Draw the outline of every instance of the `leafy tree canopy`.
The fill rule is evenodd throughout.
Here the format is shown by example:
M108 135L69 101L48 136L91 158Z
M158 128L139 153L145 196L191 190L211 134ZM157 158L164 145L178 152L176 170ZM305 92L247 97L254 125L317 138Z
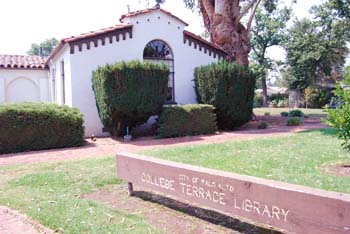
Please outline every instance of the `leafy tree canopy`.
M349 18L344 18L349 10L342 8L340 2L347 2L343 1L330 0L318 6L314 6L311 11L315 17L313 21L306 19L296 21L294 26L290 29L290 36L285 47L287 52L287 62L290 67L289 74L288 87L292 90L303 90L311 85L320 86L331 83L340 78L348 51L346 43L349 39Z
M287 7L279 8L277 0L272 1L268 0L264 0L260 6L257 10L255 17L254 23L251 31L252 37L251 42L252 50L250 57L253 62L253 66L252 67L255 73L260 80L262 84L261 85L263 89L263 106L267 106L267 89L266 78L268 71L272 69L279 62L271 59L267 56L267 49L273 46L283 45L287 38L287 30L285 26L287 21L290 19L292 12L291 6Z
M45 56L49 56L52 51L55 47L57 45L58 41L56 38L50 38L52 39L47 39L42 42L38 44L34 43L32 44L30 50L27 51L27 54L30 55L35 55L40 56L38 55ZM40 53L40 47L42 51L41 55Z

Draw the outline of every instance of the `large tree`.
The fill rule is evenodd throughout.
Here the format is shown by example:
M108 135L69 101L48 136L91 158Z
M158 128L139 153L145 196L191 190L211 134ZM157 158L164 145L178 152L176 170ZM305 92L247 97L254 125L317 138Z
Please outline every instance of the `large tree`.
M288 41L285 46L287 53L288 75L286 76L286 82L289 89L295 91L298 95L296 96L301 96L305 89L311 86L321 87L330 83L334 83L333 79L337 79L337 75L344 65L347 50L344 37L339 32L340 28L338 22L327 21L327 23L318 20L312 21L305 19L296 22L290 30L290 35Z
M186 6L193 9L198 5L203 17L205 27L210 34L210 37L213 42L227 52L229 60L245 66L249 66L248 56L251 49L251 34L250 36L251 27L257 8L262 0L188 0L184 0ZM244 26L242 18L246 16L247 20ZM269 4L269 1L265 1L265 4Z
M36 43L32 43L30 50L27 51L27 54L30 55L45 56L49 56L52 51L57 44L58 42L59 41L55 38L50 38L52 39L47 39L42 42L38 44Z
M252 37L251 41L252 49L251 58L254 64L253 68L258 78L261 82L263 101L263 106L266 107L268 103L267 102L267 77L268 71L272 69L277 62L267 56L267 51L269 47L283 45L287 37L286 22L290 19L292 11L292 6L288 7L278 8L278 0L264 0L263 3L257 10L255 18L251 32L252 32Z

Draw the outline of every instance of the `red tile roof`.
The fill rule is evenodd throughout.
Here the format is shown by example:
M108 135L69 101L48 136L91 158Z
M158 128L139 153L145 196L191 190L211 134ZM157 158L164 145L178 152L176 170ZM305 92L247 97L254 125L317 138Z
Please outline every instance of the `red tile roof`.
M35 56L17 55L0 55L0 68L11 68L40 69L44 69L46 68L45 63L46 61L46 57Z
M47 62L57 54L60 50L66 43L70 43L84 39L90 38L98 36L105 34L122 29L133 27L133 25L129 24L118 24L118 25L94 31L89 31L91 32L81 34L76 36L73 36L60 40L58 44L48 57Z
M72 36L68 38L62 39L63 41L67 43L69 42L73 42L78 40L87 38L92 37L98 36L106 33L121 29L127 28L133 26L130 24L120 24L110 27L94 31L89 31L91 32L81 34L77 36Z
M127 14L122 15L120 19L120 22L123 22L124 19L128 17L136 16L137 15L150 13L158 10L176 19L181 22L187 26L188 26L188 24L176 16L169 12L165 10L160 8L154 7L155 8L150 8L142 10L134 11L136 12L131 12Z

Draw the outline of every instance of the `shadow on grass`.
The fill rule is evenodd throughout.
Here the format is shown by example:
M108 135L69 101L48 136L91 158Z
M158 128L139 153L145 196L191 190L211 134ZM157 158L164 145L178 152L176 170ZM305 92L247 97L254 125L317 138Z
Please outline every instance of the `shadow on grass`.
M333 128L323 128L319 129L312 129L299 132L296 133L299 134L306 134L312 132L318 132L322 134L323 135L337 137L336 134L336 130Z
M156 203L158 204L183 213L206 221L215 224L246 234L284 234L278 231L256 226L246 222L241 221L232 217L225 215L215 211L197 207L169 198L160 195L147 192L143 191L134 191L134 196L138 197L145 201Z

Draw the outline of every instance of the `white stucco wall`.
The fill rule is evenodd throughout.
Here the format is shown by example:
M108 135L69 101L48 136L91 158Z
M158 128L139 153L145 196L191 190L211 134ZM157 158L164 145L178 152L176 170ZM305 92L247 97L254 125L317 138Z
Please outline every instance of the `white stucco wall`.
M120 34L119 43L114 37L112 44L106 39L106 44L102 47L102 41L98 41L98 47L94 47L92 42L89 50L87 50L87 45L83 45L82 51L79 51L76 45L73 55L69 53L68 45L62 49L60 54L56 55L51 65L56 67L57 104L61 102L61 90L59 66L59 62L63 59L67 67L65 68L66 80L66 104L80 109L84 116L86 136L93 134L98 136L107 134L102 132L103 126L99 118L96 106L94 94L92 88L91 79L92 71L99 66L103 66L108 63L114 63L120 61L137 60L143 60L143 51L147 43L153 40L158 39L165 41L171 47L174 57L175 79L175 101L180 104L195 103L196 101L193 78L193 73L195 67L217 61L218 57L214 58L214 56L194 48L194 44L191 48L188 43L184 44L183 32L185 25L180 21L160 11L156 11L147 14L139 15L124 19L124 23L128 23L133 24L133 34L131 39L128 34L125 41Z
M45 102L50 101L49 81L48 76L48 71L42 69L38 70L24 69L0 69L0 102L13 102L36 101L41 101Z
M49 62L50 70L50 82L51 98L52 102L59 104L64 104L73 107L72 94L72 81L71 64L71 60L70 62L71 56L69 50L69 46L65 45L55 57ZM62 73L61 68L61 64L62 60L64 63L64 99L63 96L63 80L61 74Z

